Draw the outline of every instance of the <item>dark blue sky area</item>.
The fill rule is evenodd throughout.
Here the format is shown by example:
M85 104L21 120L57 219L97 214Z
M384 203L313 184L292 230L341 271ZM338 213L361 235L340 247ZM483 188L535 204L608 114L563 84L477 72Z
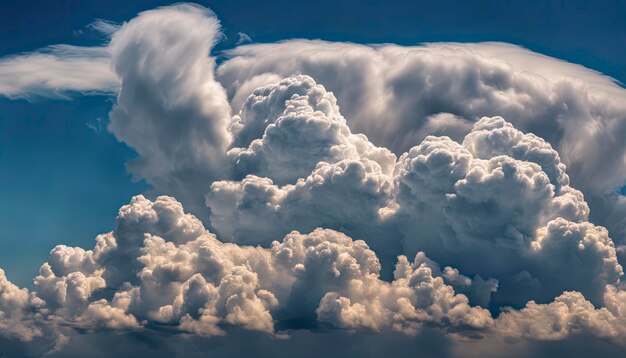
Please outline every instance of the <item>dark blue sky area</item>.
M71 101L41 99L34 103L0 98L0 245L0 266L6 270L9 278L23 285L29 285L38 265L46 260L49 250L57 243L92 247L95 235L112 229L117 209L133 195L147 190L145 183L133 183L123 167L134 154L104 130L112 97L78 97ZM213 9L221 20L228 38L217 49L233 47L241 30L257 42L270 42L297 37L366 43L389 42L403 44L442 41L504 41L525 46L529 49L590 67L626 83L626 1L520 1L514 4L508 1L436 1L430 2L408 1L397 2L369 1L197 1ZM171 3L163 1L123 1L117 0L95 1L19 1L0 1L0 56L32 50L51 44L64 43L86 46L101 43L103 39L85 30L85 26L98 18L121 22L135 16L138 12ZM98 134L86 125L98 125L98 117L102 120Z

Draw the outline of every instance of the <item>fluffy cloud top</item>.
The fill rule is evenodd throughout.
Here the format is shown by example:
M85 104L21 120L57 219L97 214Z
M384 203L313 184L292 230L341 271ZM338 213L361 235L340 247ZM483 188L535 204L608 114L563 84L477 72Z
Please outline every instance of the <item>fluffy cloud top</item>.
M287 138L303 147L300 165L308 162L307 156L322 153L339 153L334 157L327 154L306 177L297 179L294 184L276 185L273 180L282 181L278 170L264 172L250 166L246 177L238 181L220 181L213 183L207 197L207 204L211 210L211 224L222 238L243 243L268 243L294 229L308 231L320 226L336 229L367 241L389 264L397 254L413 254L426 250L435 260L453 263L466 273L499 280L501 290L496 295L497 305L521 305L529 299L549 300L567 288L581 290L597 303L601 302L605 285L618 283L623 271L617 260L615 247L605 229L586 223L589 211L581 193L569 186L569 179L557 153L541 138L519 132L500 117L482 118L460 144L446 137L429 137L396 160L389 152L375 162L369 153L386 153L380 150L342 150L344 146L334 139L309 141L312 136L306 125L320 118L321 113L309 111L307 115L290 119L302 124L289 126L279 139ZM280 123L293 109L293 101L286 100L283 113L275 113L276 119L266 117L268 123ZM262 149L274 126L269 124L262 137L253 141ZM284 161L280 156L264 157L266 165L280 167ZM316 130L316 136L336 138L335 133ZM248 100L260 103L256 94ZM569 281L562 278L563 272L568 272ZM241 159L234 155L235 167Z
M240 108L254 88L294 74L308 74L336 95L349 126L355 132L366 134L376 145L383 146L400 155L430 134L445 135L460 141L474 123L484 116L501 116L521 130L533 133L543 138L559 151L573 181L586 195L591 206L594 222L607 226L620 242L625 235L623 199L615 194L615 190L623 186L626 175L626 147L621 139L626 133L626 91L607 77L585 68L546 57L512 45L497 43L467 44L448 43L409 47L390 45L373 46L319 41L293 40L279 43L245 45L226 52L231 57L218 68L218 79L226 87L234 109Z

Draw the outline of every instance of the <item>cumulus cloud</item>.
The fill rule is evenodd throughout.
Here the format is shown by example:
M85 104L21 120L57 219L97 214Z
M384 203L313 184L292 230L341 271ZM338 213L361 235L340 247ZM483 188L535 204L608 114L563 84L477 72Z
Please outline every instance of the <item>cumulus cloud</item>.
M249 82L258 85L273 83L275 76L285 77L297 74L308 74L336 95L348 124L354 132L366 134L374 144L390 149L399 156L430 134L443 135L459 140L470 130L470 125L484 116L501 115L522 131L531 132L545 139L560 152L574 183L585 193L591 206L594 221L609 228L620 241L624 235L624 222L616 212L624 212L622 199L614 191L624 185L626 149L622 140L626 123L625 90L609 78L586 68L544 56L513 45L498 43L467 44L445 43L408 47L393 45L372 46L356 44L301 40L292 40L278 43L244 45L228 51L229 60L219 66L217 79L226 86L234 110L242 105L241 99L253 92Z
M616 285L606 284L603 301L605 306L597 308L579 292L566 292L547 304L528 303L522 310L506 309L496 318L485 308L471 305L467 296L454 290L469 289L476 281L478 290L496 291L498 283L468 278L452 267L443 269L420 251L412 262L402 255L398 257L392 281L380 279L381 264L377 256L364 241L353 239L340 232L328 229L318 229L306 234L294 231L266 248L223 243L201 225L197 218L184 212L181 205L171 197L159 197L155 202L138 196L120 210L115 231L97 237L94 250L57 246L42 266L33 292L16 287L2 276L0 302L3 335L27 341L42 335L44 330L55 332L63 344L63 331L71 327L86 330L142 331L150 327L165 327L202 336L222 336L234 327L277 336L284 335L289 328L314 328L321 325L352 330L391 331L417 336L427 327L439 327L456 334L464 331L468 337L499 335L514 338L522 337L543 340L565 339L575 333L586 333L624 344L626 319L622 313L624 292ZM562 240L575 233L557 231L553 235ZM133 265L120 268L119 261L134 261ZM597 242L590 238L580 242L590 247ZM538 237L540 245L547 245L545 236Z
M420 253L412 267L404 256L400 257L394 282L388 283L379 279L380 264L376 255L365 243L329 229L317 229L308 234L293 232L266 248L221 243L192 216L183 212L180 204L170 197L159 197L154 203L139 195L120 210L115 231L98 237L93 251L59 245L52 250L49 261L42 265L32 293L18 288L2 277L2 333L25 341L42 334L40 327L58 324L89 330L137 330L147 325L172 325L181 331L210 336L225 334L224 327L232 326L275 334L276 316L285 321L305 320L316 314L320 321L342 327L378 330L386 326L412 334L425 322L479 329L493 324L489 311L469 306L466 296L455 293L441 276L433 277L433 272L423 261L428 259ZM128 260L129 251L135 264L124 268L119 266L120 259ZM369 297L378 297L372 304L366 302Z
M30 295L27 289L21 289L9 281L5 275L4 270L0 269L0 334L6 337L13 338L17 338L24 341L30 341L35 337L43 335L42 330L37 327L34 322L34 317L30 308L42 304L42 301Z
M212 210L211 224L230 241L264 246L247 246L222 242L172 197L161 196L153 202L140 195L119 210L115 231L98 236L93 250L60 245L52 250L48 261L42 265L32 293L3 280L3 300L4 336L28 340L65 326L87 330L143 331L149 327L164 327L201 336L222 336L234 327L282 338L292 329L327 327L378 332L389 330L408 335L421 335L425 327L435 327L474 339L492 336L544 340L565 339L576 334L587 334L622 344L626 341L622 311L621 267L606 229L587 223L588 208L579 192L571 188L557 153L543 139L519 132L500 117L484 118L476 123L461 145L447 137L429 137L398 159L345 128L341 141L320 140L327 147L340 149L328 151L316 141L299 140L299 136L310 136L307 121L334 122L322 112L309 110L293 118L294 143L320 148L329 162L320 161L306 178L287 179L295 184L275 185L270 178L250 174L239 181L217 181L206 199ZM266 118L266 129L257 140L262 149L268 131L294 109L294 101L309 109L307 95L293 94L274 118ZM392 276L384 280L380 258L367 243L385 255L398 254ZM298 77L278 84L305 82L321 94L326 92L307 77ZM460 268L441 266L422 251ZM357 233L364 240L355 240L338 230ZM338 136L335 131L322 131L321 138ZM502 313L496 316L486 308L502 307ZM59 343L69 334L55 333ZM306 230L283 232L298 227L311 228ZM505 306L524 305L521 311ZM412 262L406 257L418 249Z
M514 337L521 337L548 340L557 340L582 332L590 332L601 337L621 341L624 334L625 322L619 307L613 306L609 308L604 307L597 309L578 292L565 292L549 304L538 304L533 301L529 302L524 308L518 311L512 310L506 310L497 321L497 330L502 334ZM614 288L610 288L607 293L607 302L623 302L624 291L617 292Z
M500 117L484 118L476 123L460 144L447 137L429 137L396 160L393 154L370 143L365 136L352 134L337 111L327 115L321 110L314 111L309 103L317 103L316 98L332 97L309 77L297 76L277 84L264 87L250 96L239 116L235 116L235 142L250 143L247 149L233 148L229 153L242 180L214 181L207 196L207 204L211 210L211 224L223 239L249 244L268 243L294 229L308 231L320 226L332 228L366 240L389 265L398 254L414 255L419 251L426 251L438 261L454 263L461 271L487 279L499 279L501 290L496 294L499 304L523 304L529 299L550 300L565 289L581 290L600 303L605 284L617 284L622 272L616 257L616 250L606 231L587 223L589 210L582 194L569 186L569 178L557 152L540 137L522 133ZM581 233L570 237L561 233L556 245L568 245L581 253L562 256L557 248L541 245L542 235L559 225ZM555 261L555 266L571 272L572 281L566 284L556 270L540 269L542 260ZM593 266L606 270L592 287L578 275L594 272ZM265 107L284 91L290 99L284 101L283 110L268 111ZM301 82L317 90L304 96L293 91L291 85ZM581 254L587 248L589 266L580 265ZM335 126L344 130L323 130L319 128L331 128ZM254 158L247 163L243 153ZM259 121L267 128L261 133ZM287 145L274 145L287 140ZM281 126L280 134L272 134Z
M456 345L469 341L526 342L564 340L583 335L626 345L623 270L618 258L626 251L611 239L621 228L626 200L614 193L608 200L602 196L622 184L624 149L619 137L625 123L624 90L597 73L505 44L429 44L415 47L373 46L303 40L240 46L218 68L210 52L221 36L219 21L211 11L195 5L181 4L143 12L120 28L107 23L96 25L112 34L109 46L96 49L56 48L45 61L80 61L110 63L115 77L109 90L118 92L108 127L113 136L135 149L139 157L128 165L131 172L167 195L151 200L139 194L119 210L114 230L96 237L94 249L56 245L34 279L33 290L16 287L0 272L0 335L21 341L52 340L57 351L77 332L124 332L213 337L247 334L281 340L320 330L418 336L435 334ZM98 81L86 78L84 83L51 82L41 94L82 91ZM60 74L56 72L0 91L12 97L35 93L30 84ZM6 59L13 66L36 63L37 54Z

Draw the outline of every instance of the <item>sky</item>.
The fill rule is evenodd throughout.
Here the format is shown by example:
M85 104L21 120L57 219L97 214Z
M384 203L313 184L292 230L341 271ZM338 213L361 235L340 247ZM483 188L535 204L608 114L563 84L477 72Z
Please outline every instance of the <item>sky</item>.
M349 0L314 2L294 5L280 1L260 2L238 1L198 1L219 14L229 40L218 47L232 47L240 31L252 36L256 42L270 42L293 38L318 38L333 41L350 41L362 43L383 43L414 44L424 42L455 41L463 42L500 41L518 44L538 52L587 66L622 81L626 76L623 44L625 7L621 1L603 1L591 3L587 1L528 1L521 3L490 1L455 2L395 1L383 4L375 1L359 2L359 7ZM101 3L69 1L32 1L28 2L12 1L3 2L1 32L3 36L0 53L7 54L29 51L55 43L89 44L94 42L94 37L74 35L96 19L104 19L119 22L127 21L139 12L172 3L164 1L138 1L130 2L113 0Z
M626 341L626 319L617 312L626 304L621 265L626 258L626 147L626 89L626 5L619 1L437 2L320 1L305 3L280 2L212 1L156 9L171 2L4 1L0 6L0 224L0 286L13 300L0 301L1 348L16 355L40 355L44 346L54 354L79 355L84 345L101 355L112 331L132 332L137 339L124 337L125 354L155 350L186 356L178 336L166 348L149 343L175 329L192 335L195 349L218 349L202 336L222 336L217 354L228 355L236 337L250 337L250 348L273 354L271 341L291 336L281 348L284 355L301 344L328 339L330 347L339 346L346 329L362 340L374 331L383 343L393 342L396 334L419 338L397 343L400 350L426 346L433 356L459 354L467 337L479 337L472 354L500 354L514 342L528 354L575 350L575 337L584 337L595 352L618 356ZM539 317L555 317L564 304L568 309L563 330L547 333ZM425 308L420 293L408 293L416 280L429 287L431 305ZM431 336L453 348L444 352L427 345ZM201 265L203 256L220 261L218 272ZM411 315L397 303L410 301L419 314ZM333 262L334 278L327 278L327 262ZM78 330L53 324L60 318ZM580 311L592 317L580 324ZM317 330L333 332L321 339Z

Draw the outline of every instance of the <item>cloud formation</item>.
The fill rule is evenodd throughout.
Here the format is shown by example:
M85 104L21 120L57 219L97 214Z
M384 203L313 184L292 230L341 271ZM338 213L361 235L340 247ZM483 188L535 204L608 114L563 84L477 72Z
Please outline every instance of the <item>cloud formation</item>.
M343 234L329 229L317 229L307 235L292 231L280 241L274 241L268 249L219 242L195 217L184 213L180 204L171 197L160 197L154 202L138 196L120 210L115 231L97 237L94 250L59 245L52 250L49 261L41 266L33 294L18 288L2 277L2 294L0 302L3 309L3 334L27 341L42 335L42 327L64 323L70 326L85 329L136 330L150 324L172 324L180 330L208 336L226 334L221 327L230 325L277 335L274 314L284 320L305 319L316 313L322 322L329 322L341 327L379 329L386 325L394 325L394 329L411 332L423 322L433 322L443 325L466 325L472 328L483 328L492 322L489 312L481 308L470 307L465 296L455 294L453 289L445 284L442 277L433 277L432 269L422 262L428 260L421 252L412 265L402 256L396 270L396 279L390 284L379 279L380 262L364 241L355 241ZM387 297L380 307L365 307L357 301L368 299L372 294ZM381 315L370 322L359 316L375 310ZM120 264L129 261L129 253L134 253L128 266Z
M455 286L462 290L475 282L449 266L443 270L420 251L411 262L406 256L399 255L391 282L380 279L380 261L364 241L354 240L340 232L321 228L304 235L295 230L266 248L223 243L203 227L197 218L184 212L182 206L174 198L162 196L153 202L139 195L119 211L115 231L97 237L95 247L91 250L61 245L52 250L49 260L42 265L32 293L16 287L1 276L2 335L27 341L41 336L54 337L64 343L64 331L70 328L88 330L140 331L152 327L166 327L203 336L225 335L229 326L283 337L294 327L290 322L301 322L299 328L314 328L324 324L339 328L372 331L391 330L410 335L419 334L425 325L471 334L529 338L543 340L565 339L575 333L586 333L624 344L626 318L622 316L624 292L615 285L606 284L604 294L604 307L597 309L580 292L565 292L548 305L529 302L523 310L506 309L496 318L485 308L470 305L467 296L455 292ZM605 269L612 266L596 252L597 239L589 236L577 242L579 247L587 245L597 261L605 261ZM547 228L557 240L568 241L570 233ZM540 244L546 244L546 237L539 237Z
M570 341L581 335L626 346L625 294L619 257L624 251L601 224L608 223L612 234L621 235L623 196L602 197L622 184L624 151L620 138L625 121L624 90L597 73L504 44L430 44L418 47L376 46L308 41L245 45L227 52L229 59L217 67L209 53L221 35L219 22L211 11L195 5L182 4L144 12L114 31L107 49L92 49L75 59L110 63L116 78L104 87L99 79L86 81L118 93L108 126L112 135L137 151L138 157L128 169L165 195L151 200L139 194L119 210L114 230L96 237L94 249L57 245L41 268L31 291L12 284L0 269L0 336L25 342L44 342L62 355L77 332L187 335L213 338L254 333L277 341L320 331L404 335L419 337L432 334L458 345L480 342ZM42 96L58 90L86 90L86 84L58 82L44 88ZM15 98L33 92L28 81L0 91ZM84 50L69 48L44 61L63 61ZM12 66L38 62L31 55L1 60ZM62 71L40 76L64 76Z
M606 226L621 246L626 238L626 200L615 192L624 185L626 148L621 140L626 121L625 90L610 78L590 69L538 54L514 45L499 43L460 44L456 43L434 43L408 47L393 45L367 45L301 40L292 40L276 43L243 45L224 52L228 59L218 66L215 79L226 89L233 113L237 113L255 88L278 82L292 75L307 74L336 95L348 124L353 132L366 134L371 141L400 155L430 134L450 136L453 140L461 140L475 122L484 116L501 115L522 131L537 134L559 151L575 186L584 193L592 209L592 219L595 223ZM110 58L109 47L82 47L59 45L28 54L0 59L0 73L6 88L0 87L0 93L13 98L32 98L38 96L69 96L72 92L91 93L117 93L120 83L108 63L117 61ZM152 172L143 174L163 193L175 194L198 215L205 217L191 197L197 197L196 185L190 185L189 193L175 188L177 181ZM212 47L211 34L206 34L203 48ZM192 35L198 28L183 23ZM182 36L178 41L192 43L191 37ZM221 91L210 91L218 100ZM212 83L213 74L203 77ZM94 28L103 28L100 20ZM212 14L207 21L217 21ZM108 33L116 27L106 26Z
M336 95L348 124L353 131L367 135L374 144L388 148L399 156L430 134L445 135L459 141L471 129L471 125L484 116L502 116L522 131L531 132L543 138L559 151L573 181L586 195L591 207L594 221L609 228L620 241L625 237L623 214L623 198L615 194L615 190L623 186L626 175L626 147L621 139L626 132L626 91L611 79L586 68L537 54L516 46L502 43L461 44L455 43L437 43L411 47L392 45L369 46L357 44L302 40L292 40L278 43L245 45L225 52L230 59L218 67L218 79L226 87L234 109L240 108L255 86L273 83L275 79L298 74L308 74Z
M230 119L230 108L222 86L213 79L214 59L206 57L214 43L221 35L218 21L209 10L196 6L184 4L142 13L114 34L110 44L112 66L121 81L121 88L115 105L110 114L109 129L116 137L136 150L140 157L128 165L130 171L161 190L175 195L191 205L195 204L196 193L203 190L210 181L220 176L223 165L222 160L231 137L226 127ZM167 48L167 56L162 55Z
M110 69L110 55L106 47L82 47L67 45L53 45L35 52L14 56L0 57L0 94L12 99L29 99L40 97L60 98L65 99L70 98L72 92L77 92L85 94L105 94L114 93L119 90L119 80Z

